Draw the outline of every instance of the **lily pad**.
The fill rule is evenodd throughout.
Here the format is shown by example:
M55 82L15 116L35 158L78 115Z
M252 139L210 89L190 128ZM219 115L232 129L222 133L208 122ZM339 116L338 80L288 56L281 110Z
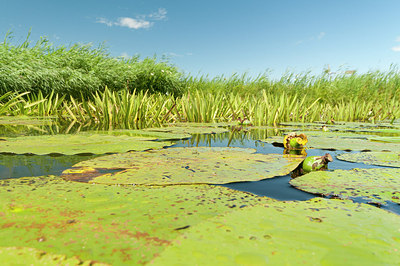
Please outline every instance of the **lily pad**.
M337 137L327 137L323 136L309 137L307 142L306 148L323 149L331 150L329 149L342 150L365 151L365 150L374 151L389 151L400 152L400 144L394 143L388 143L373 141L366 139L360 138L342 137L340 135ZM275 136L262 140L263 142L272 143L282 143L284 138L279 136Z
M248 193L236 191L224 187L203 185L190 186L148 187L92 185L76 182L67 182L58 177L49 176L0 180L0 247L26 246L54 254L62 254L69 258L77 255L81 261L92 260L117 265L134 265L143 264L154 258L178 236L188 228L192 227L204 220L220 214L244 207L275 201L267 198L254 196Z
M400 153L388 152L363 152L361 153L347 153L338 155L337 158L341 160L352 162L362 163L370 165L390 166L393 167L400 167Z
M159 140L163 141L168 140L179 140L191 138L191 135L187 133L183 133L183 132L178 133L163 131L138 130L127 130L123 129L123 130L98 131L94 132L97 134L104 134L116 136L122 136L122 135L134 137L141 137L145 138L149 140ZM93 132L84 132L89 134L93 134Z
M222 127L219 127L211 126L208 124L199 125L199 124L192 126L189 123L186 125L183 124L179 126L172 126L155 128L151 128L143 129L143 131L158 132L166 132L176 134L213 134L229 132L229 130Z
M244 181L253 181L285 175L289 173L299 165L304 157L285 157L280 154L256 154L254 149L210 147L194 147L192 148L174 148L142 152L135 152L105 156L78 163L73 167L89 167L97 169L108 169L123 168L123 171L101 175L89 181L93 183L122 184L159 185L186 184L197 184L201 183L212 184L220 184Z
M151 149L157 149L174 144L170 142L161 142L149 141L151 138L142 137L116 136L101 134L91 134L83 133L81 134L62 134L54 135L32 136L28 136L13 138L3 138L0 142L0 152L5 153L13 153L20 154L31 153L41 155L55 153L70 155L85 153L101 154L108 153L126 152L133 150L139 151Z
M395 123L393 124L382 122L377 123L357 122L337 122L334 124L328 124L320 122L316 123L287 122L279 124L279 125L297 127L297 132L301 129L306 130L316 130L328 132L334 131L333 132L343 131L346 132L356 132L360 133L363 132L371 134L384 134L393 135L397 136L400 135L400 125Z
M53 121L53 117L38 117L18 116L1 116L0 119L0 125L47 125L51 124L54 120Z
M290 184L295 187L306 192L328 196L334 195L343 198L360 197L369 200L369 201L383 204L387 201L391 201L396 203L400 203L400 169L396 168L381 168L377 169L364 169L342 170L337 170L330 172L326 171L320 172L313 172L296 178L291 180Z
M365 204L356 204L349 201L318 199L301 202L277 202L267 205L250 207L210 219L188 230L151 263L154 265L301 265L371 265L400 264L400 259L399 247L400 243L400 219L396 215Z
M374 141L384 142L391 143L400 143L400 137L395 137L382 136L378 137L373 137L369 138L369 140Z
M53 254L38 250L33 248L25 247L0 247L0 260L3 265L80 265L84 266L95 265L108 265L106 264L100 263L93 261L82 261L76 257L68 258L64 255Z
M237 124L236 120L231 122L223 122L209 123L191 122L183 122L169 123L168 126L183 127L223 127L236 126Z

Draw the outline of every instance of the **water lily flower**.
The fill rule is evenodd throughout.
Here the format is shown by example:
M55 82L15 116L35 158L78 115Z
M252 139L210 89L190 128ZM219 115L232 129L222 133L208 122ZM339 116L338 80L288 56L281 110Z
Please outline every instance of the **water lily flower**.
M284 144L285 149L303 149L307 142L308 142L307 137L305 134L301 133L302 134L297 134L296 132L292 132L288 134L284 137L283 145Z

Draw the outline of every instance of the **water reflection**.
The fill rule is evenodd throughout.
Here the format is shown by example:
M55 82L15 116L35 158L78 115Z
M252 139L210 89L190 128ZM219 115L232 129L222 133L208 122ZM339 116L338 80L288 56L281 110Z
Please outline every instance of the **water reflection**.
M54 175L60 175L62 171L69 168L73 165L81 161L90 159L96 157L95 155L87 156L67 156L33 155L8 155L0 154L0 179L15 178L31 176Z

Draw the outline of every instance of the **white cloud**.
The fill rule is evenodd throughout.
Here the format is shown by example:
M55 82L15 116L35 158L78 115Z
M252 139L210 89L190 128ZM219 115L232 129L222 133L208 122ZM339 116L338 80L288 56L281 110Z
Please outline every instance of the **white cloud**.
M396 46L395 46L390 49L395 52L400 52L400 45Z
M395 39L396 42L400 42L400 36Z
M159 8L157 12L152 13L148 15L141 15L134 17L136 18L126 17L119 17L116 21L112 21L105 18L99 17L101 18L97 18L96 23L99 23L104 24L110 27L112 26L129 27L127 28L138 30L136 29L148 28L152 27L154 23L153 21L165 20L167 18L166 13L167 15L167 10L163 8Z
M320 32L317 38L319 40L323 38L326 34L325 32Z
M180 57L191 56L194 54L190 52L183 53L185 54L180 54L173 52L169 52L165 54L164 55L171 58L176 57Z
M170 52L166 54L167 56L172 57L182 57L183 55L172 52Z
M145 20L129 18L130 17L122 17L120 18L119 18L117 23L114 23L114 25L122 26L123 27L127 27L133 29L147 28L151 27L153 23Z
M151 13L148 17L155 20L163 20L167 18L166 13L167 15L167 10L164 8L159 8L157 12Z
M307 39L300 40L296 41L294 45L297 45L295 46L308 42L318 40L320 40L326 36L326 33L325 32L321 32L316 36L312 36Z
M108 26L112 26L114 23L110 21L105 18L97 18L97 19L96 23L100 23L105 24Z

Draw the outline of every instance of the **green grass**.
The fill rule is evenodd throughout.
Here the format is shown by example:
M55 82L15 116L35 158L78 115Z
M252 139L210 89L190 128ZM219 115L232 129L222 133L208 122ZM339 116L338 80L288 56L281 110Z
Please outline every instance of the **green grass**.
M46 97L41 94L28 96L30 100L25 100L22 95L16 95L0 105L1 115L55 116L63 121L74 122L83 125L91 124L101 128L141 128L159 126L164 123L185 122L208 122L239 121L248 120L254 125L275 125L285 121L299 121L303 122L318 121L362 121L373 122L383 120L390 120L400 117L400 102L394 99L387 102L344 101L337 104L327 104L322 102L317 98L311 103L304 94L301 98L283 93L279 95L262 91L262 97L252 95L242 96L236 93L215 93L211 94L203 91L190 92L178 97L174 97L159 93L135 92L131 93L125 90L116 92L107 89L103 92L97 92L88 99L70 97L63 101L56 93Z
M105 86L114 91L125 90L131 91L135 90L140 91L158 92L172 94L180 94L182 90L181 78L182 74L173 66L165 62L150 58L139 61L139 57L123 58L112 58L103 46L95 48L90 45L75 44L68 47L63 46L55 47L45 38L32 45L29 41L29 35L25 42L19 45L12 45L7 35L5 39L0 45L0 94L12 91L24 92L28 91L48 95L53 92L65 95L90 97L95 92L104 90Z
M344 72L338 74L332 75L323 72L319 75L313 75L309 73L294 74L289 72L277 80L269 79L267 73L253 78L245 74L241 75L235 74L230 77L218 77L211 79L206 76L196 77L186 77L184 80L185 85L183 87L190 91L200 90L212 93L218 92L231 93L236 93L242 95L252 95L261 96L263 91L273 93L278 95L284 93L292 96L296 95L300 97L304 95L308 97L310 102L318 98L324 103L335 104L345 101L356 100L362 100L370 102L379 101L384 101L394 98L400 99L400 73L396 67L392 66L388 72L382 72L378 71L361 74L347 74Z
M199 122L240 121L248 120L254 125L275 125L283 121L368 121L372 122L385 119L395 119L400 117L400 73L394 65L388 72L370 72L362 74L348 74L344 73L332 75L323 72L319 75L287 73L277 80L270 79L266 73L253 78L245 74L235 74L229 77L186 76L174 66L165 61L148 58L141 60L137 56L128 59L111 57L103 46L95 48L89 45L74 44L68 47L63 46L55 47L44 38L34 44L29 43L29 37L20 45L12 45L7 35L5 39L0 45L0 115L54 116L83 125L91 124L105 128L132 128L158 126L164 123L182 121Z

